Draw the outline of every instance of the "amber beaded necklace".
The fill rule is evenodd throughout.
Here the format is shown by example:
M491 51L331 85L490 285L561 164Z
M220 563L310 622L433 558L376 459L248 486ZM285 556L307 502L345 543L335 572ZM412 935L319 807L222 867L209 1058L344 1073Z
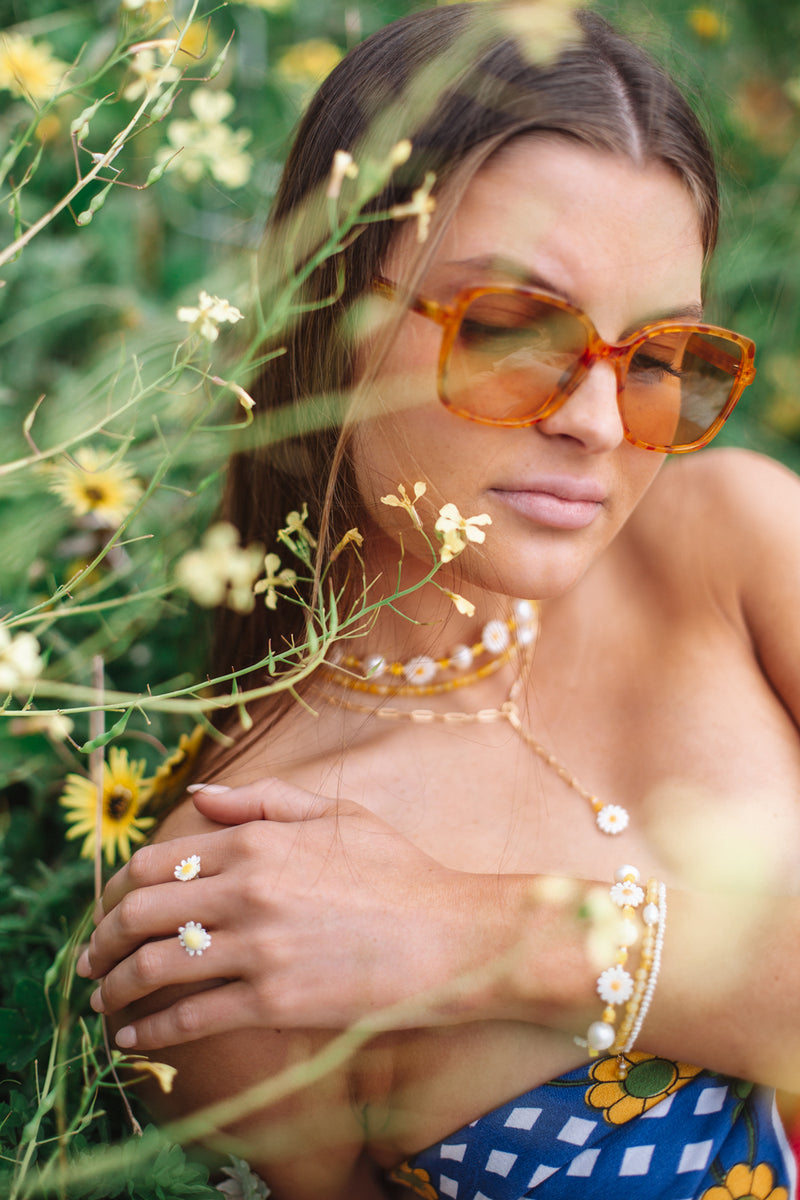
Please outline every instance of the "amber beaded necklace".
M539 607L534 601L516 601L512 618L505 622L493 621L484 627L481 641L469 648L459 646L444 659L417 658L405 663L389 663L381 656L372 656L362 662L349 656L327 666L326 677L341 688L381 696L424 696L450 691L477 681L493 673L516 653L520 662L520 670L505 701L498 708L485 708L470 712L441 712L424 708L400 709L389 705L369 706L324 692L324 700L338 707L372 716L381 720L406 720L420 724L441 723L449 725L506 721L528 747L592 808L597 826L606 835L613 836L623 832L630 822L627 810L619 805L605 803L583 786L561 761L533 737L523 724L518 701L523 682L525 664L529 662L539 632ZM488 648L495 656L483 667L444 679L437 679L435 675L462 664L469 665ZM373 682L374 676L386 674L399 681L393 685ZM467 648L472 656L469 660L460 652ZM359 669L361 676L350 673Z

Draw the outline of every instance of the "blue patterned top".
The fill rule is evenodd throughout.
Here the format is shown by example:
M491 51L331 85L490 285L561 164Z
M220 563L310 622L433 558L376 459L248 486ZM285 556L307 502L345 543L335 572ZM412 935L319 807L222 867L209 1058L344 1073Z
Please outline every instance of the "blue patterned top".
M414 1156L387 1177L427 1200L609 1200L797 1200L797 1170L776 1110L773 1090L637 1051L629 1053L627 1078L617 1079L616 1058L598 1058L503 1105Z

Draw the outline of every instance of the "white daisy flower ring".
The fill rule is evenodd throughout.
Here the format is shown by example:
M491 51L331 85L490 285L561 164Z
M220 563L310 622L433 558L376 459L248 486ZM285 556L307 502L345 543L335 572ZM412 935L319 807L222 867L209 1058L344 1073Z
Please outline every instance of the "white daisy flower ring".
M180 944L190 956L201 955L211 944L211 936L199 922L189 921L183 926L179 927L178 933Z
M174 876L176 880L183 881L189 881L199 876L201 867L201 861L199 855L192 855L184 859L174 867Z

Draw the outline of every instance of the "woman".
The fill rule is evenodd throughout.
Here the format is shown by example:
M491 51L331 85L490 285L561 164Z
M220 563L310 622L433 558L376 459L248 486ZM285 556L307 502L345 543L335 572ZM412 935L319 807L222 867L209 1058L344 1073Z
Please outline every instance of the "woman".
M114 1016L119 1045L169 1058L179 1069L169 1113L190 1111L279 1078L246 1112L222 1118L280 1200L371 1200L392 1195L518 1200L518 1196L788 1198L796 1184L768 1085L796 1085L800 1060L797 870L800 680L794 600L800 578L798 482L780 467L739 451L677 456L709 441L752 374L752 345L736 334L702 332L702 268L715 243L718 209L713 163L701 129L675 88L641 52L587 13L548 24L546 8L457 5L407 17L360 45L328 79L305 117L285 172L264 263L302 232L313 250L314 196L324 217L343 179L328 175L336 150L386 159L405 136L414 146L372 208L427 217L431 171L437 205L425 242L415 222L375 222L311 276L306 300L318 302L289 332L286 353L267 364L255 394L261 414L292 400L344 408L343 429L316 428L232 463L226 512L245 538L270 542L292 508L327 556L358 526L370 596L408 590L310 679L301 704L267 704L231 751L200 763L201 788L109 884L83 971L102 981L92 1005ZM217 664L245 669L302 628L303 610L280 603L221 621ZM331 564L334 586L353 589L352 542ZM431 543L445 565L428 585ZM611 890L625 920L607 918Z

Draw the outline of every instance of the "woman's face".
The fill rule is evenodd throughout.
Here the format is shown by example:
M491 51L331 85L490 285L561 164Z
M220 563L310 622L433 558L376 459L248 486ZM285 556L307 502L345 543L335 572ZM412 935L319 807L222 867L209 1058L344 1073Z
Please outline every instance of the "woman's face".
M562 407L535 425L521 428L488 427L452 414L438 401L436 377L442 327L420 315L408 312L374 382L373 417L360 424L353 449L359 487L372 522L373 553L397 558L397 538L402 533L407 554L414 552L407 513L381 504L380 496L423 480L429 489L416 509L430 533L441 505L452 501L466 518L487 512L492 520L483 546L471 545L457 561L460 574L481 587L517 596L544 597L559 595L576 583L622 527L661 467L664 455L630 445L623 437L613 365L599 361ZM424 297L448 303L462 287L497 282L526 283L583 309L605 341L616 342L648 321L669 317L700 318L702 249L698 216L685 184L664 165L636 166L625 157L572 144L567 139L523 136L504 147L473 179L418 289ZM406 227L395 241L382 272L391 280L402 279L414 232Z

